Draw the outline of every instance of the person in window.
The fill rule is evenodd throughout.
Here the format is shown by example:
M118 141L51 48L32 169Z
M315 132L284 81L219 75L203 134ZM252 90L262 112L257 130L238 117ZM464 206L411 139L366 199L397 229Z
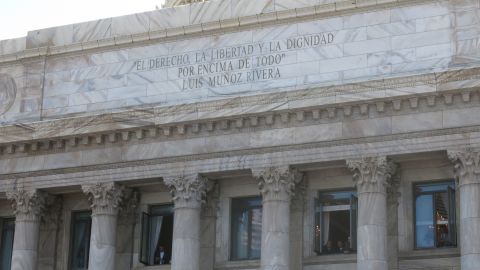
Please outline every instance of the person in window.
M159 249L158 253L156 253L155 261L154 261L156 265L161 264L169 264L169 259L165 250L163 246L160 246Z
M345 252L345 248L343 242L339 240L338 242L337 240L337 244L336 249L337 253L343 253Z
M328 240L326 244L323 248L323 253L326 254L332 254L336 253L336 249L334 248L333 243L331 240Z

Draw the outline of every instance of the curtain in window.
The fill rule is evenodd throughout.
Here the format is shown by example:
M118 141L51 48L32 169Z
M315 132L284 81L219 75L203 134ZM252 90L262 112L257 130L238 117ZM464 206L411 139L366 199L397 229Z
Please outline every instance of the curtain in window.
M322 247L326 245L329 239L330 220L330 213L328 212L324 212L323 215L323 224L321 225L323 230L322 239L323 240Z
M158 245L160 238L160 234L162 226L163 218L163 216L152 216L151 219L151 228L149 254L149 265L154 265L155 259L155 253L157 250Z
M83 222L75 224L74 238L73 245L73 269L85 269L89 266L86 265L86 259L85 259L88 254L85 253L88 252L88 251L86 247L87 245L86 241L90 240L86 238L86 233L88 224Z

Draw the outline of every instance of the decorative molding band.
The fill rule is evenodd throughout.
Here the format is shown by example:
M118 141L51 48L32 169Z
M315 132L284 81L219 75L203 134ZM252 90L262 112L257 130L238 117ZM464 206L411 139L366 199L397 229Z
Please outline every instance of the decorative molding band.
M480 79L480 68L472 69L383 80L290 92L275 93L257 96L236 98L220 101L165 107L146 108L94 116L85 116L0 127L0 156L14 154L22 155L40 153L64 151L107 144L135 142L142 139L164 140L204 136L214 134L237 133L254 128L263 128L267 129L280 126L338 122L347 119L356 119L368 117L370 111L380 116L394 115L412 111L436 111L441 105L445 107L478 103L479 88L475 82L471 86L461 81ZM322 102L315 102L315 98L328 96L339 97L338 93L343 91L343 94L373 93L377 91L384 91L398 87L422 85L435 85L438 91L416 94L413 89L410 95L396 96L319 105ZM238 113L238 109L247 106L295 102L295 101L310 101L290 109L274 111L268 110L254 112ZM232 110L227 113L217 113L218 117L213 113L222 110ZM186 120L190 115L195 116L190 120ZM451 83L455 84L447 87Z
M356 12L363 8L398 6L431 2L433 0L384 0L380 1L372 0L355 0L353 1L340 1L333 3L312 6L264 13L241 17L230 18L222 20L196 24L187 25L159 30L129 35L110 37L102 39L65 45L57 46L43 47L28 49L12 54L0 55L0 63L25 60L31 58L45 56L57 55L94 49L137 44L144 42L153 41L157 42L168 39L214 31L224 30L254 25L263 25L271 23L284 22L289 22L296 19L302 19L314 17L322 17L331 16L338 13L352 12Z
M321 162L351 158L360 158L357 154L350 153L348 149L356 148L368 145L363 154L378 155L387 155L404 154L437 151L446 151L449 147L474 145L480 145L480 125L474 126L388 135L327 141L281 146L236 150L231 151L189 155L119 162L111 164L102 164L14 173L0 175L0 180L4 181L5 185L0 187L0 191L6 191L13 186L15 182L20 181L45 188L44 183L60 181L64 183L63 179L76 179L76 183L83 183L98 182L98 179L121 181L136 179L151 179L163 177L180 172L215 172L229 170L251 169L267 156L272 158L276 154L282 157L274 163L280 166L287 165L283 163L286 153L293 155L288 165L298 165L309 163ZM216 162L226 162L237 161L239 156L243 160L252 159L255 163L247 168L243 161L236 165L219 169ZM306 157L304 151L308 151L308 155L315 154L314 160ZM294 154L300 152L304 153L297 160ZM397 152L392 152L392 146L398 146ZM214 165L215 171L211 171L210 165ZM197 163L202 169L192 166ZM322 155L316 153L321 149ZM189 166L187 170L185 166Z

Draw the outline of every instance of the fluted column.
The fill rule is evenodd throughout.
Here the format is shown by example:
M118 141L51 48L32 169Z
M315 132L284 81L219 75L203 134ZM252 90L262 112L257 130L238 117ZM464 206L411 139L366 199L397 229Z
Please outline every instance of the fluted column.
M37 270L38 254L38 249L40 222L41 215L45 212L44 211L47 194L37 190L25 190L21 189L16 191L7 192L7 198L11 200L15 215L15 228L13 249L11 269L14 270Z
M172 270L200 270L200 222L201 206L206 194L207 179L199 175L190 175L188 176L168 177L164 178L165 184L170 187L174 204L174 221L173 236L172 259Z
M107 183L100 183L90 184L82 186L83 191L88 197L91 203L92 215L92 223L90 241L89 266L88 270L116 270L115 262L116 252L116 233L118 212L123 193L123 187L111 182Z
M386 191L389 180L397 167L385 157L369 157L359 159L347 160L347 166L354 172L353 179L357 188L358 198L358 214L357 237L357 270L388 270L387 245L387 210Z
M286 167L272 167L252 170L253 176L259 180L259 187L263 198L262 207L262 231L261 254L261 270L289 270L290 266L290 239L289 235L290 229L290 203L293 193L295 185L300 182L303 175L296 170Z
M480 236L480 149L470 149L472 148L458 151L448 151L448 156L454 164L455 172L458 183L460 195L460 233L461 261L461 270L475 270L479 269L480 263L480 241L478 240Z

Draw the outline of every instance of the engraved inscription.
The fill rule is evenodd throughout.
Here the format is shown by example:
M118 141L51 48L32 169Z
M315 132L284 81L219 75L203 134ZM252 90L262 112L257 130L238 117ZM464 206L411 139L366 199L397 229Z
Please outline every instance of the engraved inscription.
M10 76L6 74L0 74L0 115L2 115L8 111L10 109L14 102L16 94L16 85L14 79Z
M210 88L256 82L256 81L273 80L282 78L282 72L281 68L285 63L289 53L293 51L326 45L334 42L334 34L330 32L325 33L306 35L278 40L239 45L235 46L216 48L211 48L203 50L183 53L177 55L163 56L138 60L134 63L137 71L143 71L163 69L173 69L175 78L180 81L182 90L188 90L208 87ZM169 76L173 75L169 71Z

